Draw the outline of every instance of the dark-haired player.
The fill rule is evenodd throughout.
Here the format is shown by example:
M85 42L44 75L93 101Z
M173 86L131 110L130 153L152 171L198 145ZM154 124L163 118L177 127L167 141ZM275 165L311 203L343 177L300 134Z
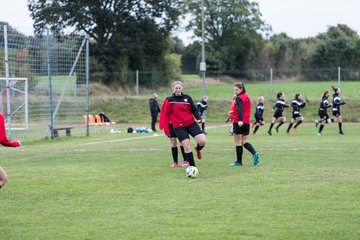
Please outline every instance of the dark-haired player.
M234 163L228 164L231 166L242 166L243 145L252 155L253 157L253 164L256 165L259 163L259 155L248 141L248 137L250 129L250 119L251 105L251 101L249 97L246 93L245 85L241 82L238 82L233 85L233 89L236 96L235 103L232 110L233 114L233 132L236 148L236 155L237 159Z
M271 131L277 119L278 120L280 121L278 125L275 128L278 134L279 128L279 127L285 123L286 122L286 118L283 114L284 108L290 107L289 106L289 104L286 104L284 98L285 100L285 94L282 92L278 92L277 95L277 100L273 107L273 109L275 112L272 119L268 133L269 135L273 135Z
M327 112L327 108L331 107L332 106L329 102L328 97L329 99L329 92L327 89L323 94L322 98L318 112L320 119L315 121L317 127L319 123L321 123L317 135L321 136L322 134L323 129L326 123L331 123L331 120Z
M205 120L206 112L208 104L208 96L204 95L203 97L202 95L202 100L199 102L197 102L197 107L202 120L201 127L201 128L204 133L204 134L208 134L205 131Z
M339 130L339 134L343 135L344 134L342 128L342 118L340 110L340 106L345 104L345 102L341 100L340 96L340 92L341 92L340 88L335 88L337 87L332 86L333 91L334 89L333 100L332 105L333 105L332 109L332 113L334 117L334 122L337 122L338 124Z
M297 122L294 127L294 131L297 132L297 128L304 120L303 116L301 116L300 110L305 107L305 103L302 99L302 95L300 93L296 93L295 96L294 100L290 104L293 109L292 114L292 118L287 130L286 133L289 135L291 129L295 121L297 121Z

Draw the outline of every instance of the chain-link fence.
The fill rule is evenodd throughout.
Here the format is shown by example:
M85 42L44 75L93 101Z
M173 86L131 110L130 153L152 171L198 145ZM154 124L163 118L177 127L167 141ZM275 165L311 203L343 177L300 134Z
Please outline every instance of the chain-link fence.
M84 116L87 112L88 102L88 39L83 36L58 36L47 33L41 36L26 36L6 26L0 26L0 90L1 94L0 103L0 112L4 114L9 135L15 139L18 134L23 139L39 139L53 136L54 130L60 128L57 133L65 136L65 132L72 135L87 135L87 129L84 123ZM14 130L24 130L19 132Z

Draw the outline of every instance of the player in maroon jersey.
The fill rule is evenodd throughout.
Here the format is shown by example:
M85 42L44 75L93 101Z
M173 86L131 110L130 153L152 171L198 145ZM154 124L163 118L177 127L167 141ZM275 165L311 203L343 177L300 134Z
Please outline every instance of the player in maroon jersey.
M232 110L233 112L233 132L235 141L236 149L236 153L237 159L234 163L228 164L231 166L242 166L243 145L253 156L253 164L256 165L259 163L259 155L248 141L248 137L250 129L250 119L251 105L251 101L249 97L246 93L245 85L241 82L238 82L233 85L233 89L236 96L235 103Z
M171 120L175 134L179 140L183 147L185 152L186 158L190 166L195 166L195 163L193 155L190 144L189 134L196 140L197 144L195 148L197 155L198 159L202 158L201 150L205 146L206 142L205 136L203 132L197 123L201 123L201 116L200 116L197 108L192 99L189 95L183 93L182 84L180 81L175 81L172 85L173 95L168 98L168 102L165 109L165 114L167 118Z

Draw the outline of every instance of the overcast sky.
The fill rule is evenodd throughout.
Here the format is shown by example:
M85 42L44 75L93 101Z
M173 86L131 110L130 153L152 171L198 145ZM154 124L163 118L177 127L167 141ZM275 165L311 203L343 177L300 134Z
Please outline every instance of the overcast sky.
M314 36L321 32L325 32L329 26L333 26L339 23L347 25L354 30L360 33L360 19L359 14L360 4L360 0L274 0L256 0L259 4L263 19L267 23L272 26L274 33L278 33L283 32L287 33L290 37L295 38ZM33 23L30 17L30 13L27 8L27 0L0 0L0 21L4 21L8 23L19 31L27 35L31 35L33 31L32 25ZM186 33L178 34L186 44L190 41Z

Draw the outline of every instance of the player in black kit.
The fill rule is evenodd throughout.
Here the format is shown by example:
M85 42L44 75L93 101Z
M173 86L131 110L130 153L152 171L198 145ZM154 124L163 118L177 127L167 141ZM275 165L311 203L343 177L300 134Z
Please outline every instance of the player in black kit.
M255 114L254 113L255 120L252 124L252 127L256 126L253 132L253 135L256 135L256 133L260 126L263 126L265 123L264 118L263 120L264 105L265 100L263 96L260 96L257 100L257 104Z
M297 131L297 127L304 121L304 117L302 115L301 117L300 109L305 107L305 103L302 99L302 95L300 93L296 93L295 96L294 100L291 102L291 106L293 109L292 114L292 118L287 130L286 133L288 136L290 133L290 131L295 121L297 121L297 122L293 128L296 133Z
M320 106L318 111L319 117L320 115L320 120L316 120L316 128L320 122L321 123L317 135L321 136L322 135L322 131L326 123L331 123L331 120L328 114L327 113L327 108L331 107L332 105L330 104L328 99L329 95L329 91L327 89L323 94L322 101L321 99Z
M335 88L337 87L332 86L333 91L334 89L333 99L332 106L333 104L332 111L334 118L334 122L337 122L338 124L339 130L339 134L343 135L344 134L342 128L342 118L340 110L340 106L345 104L345 102L341 100L340 95L340 88Z
M273 107L273 109L275 112L272 119L268 133L269 135L273 135L271 131L274 125L276 120L280 120L279 124L275 127L275 128L278 134L279 128L280 126L286 122L286 119L284 115L283 114L284 108L290 107L289 106L289 104L286 104L284 98L285 98L285 94L282 92L278 92L277 95L277 100Z

